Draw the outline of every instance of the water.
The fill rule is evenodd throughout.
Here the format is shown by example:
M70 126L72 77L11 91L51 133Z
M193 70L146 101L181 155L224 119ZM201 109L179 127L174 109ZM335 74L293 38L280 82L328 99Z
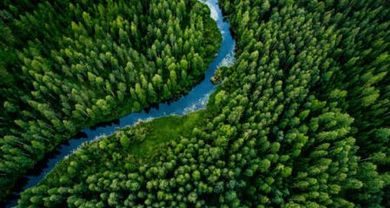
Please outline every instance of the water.
M21 192L37 184L54 168L57 163L79 148L84 142L90 142L105 136L111 135L119 128L129 127L139 122L170 115L182 115L204 108L207 103L210 94L214 92L216 86L211 83L210 79L213 75L219 66L232 64L234 60L234 54L235 42L229 30L230 26L229 23L224 20L221 10L218 4L218 0L204 0L200 2L204 2L210 9L210 15L215 20L222 35L222 44L215 58L208 68L205 74L205 79L191 90L187 95L172 103L164 103L160 104L156 107L151 109L147 112L133 113L127 115L119 119L119 121L111 123L107 125L94 128L83 129L78 136L71 139L67 143L60 146L58 148L54 155L47 159L43 167L36 168L30 175L26 176L27 183L17 192L13 193L12 199L8 202L5 207L11 207L15 206Z

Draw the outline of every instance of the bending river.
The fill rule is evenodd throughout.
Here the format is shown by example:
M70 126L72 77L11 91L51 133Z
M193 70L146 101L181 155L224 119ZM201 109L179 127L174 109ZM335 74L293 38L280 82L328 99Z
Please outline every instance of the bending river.
M229 23L225 21L217 0L200 0L201 2L206 4L210 9L211 18L215 20L222 35L222 44L215 58L208 68L205 74L205 79L199 84L192 89L189 93L173 103L164 103L160 104L156 107L151 109L147 112L143 111L139 113L131 113L119 119L119 121L102 126L91 128L83 129L78 136L74 137L64 144L58 147L57 151L49 158L45 160L45 164L38 167L31 173L25 177L26 184L21 187L16 188L20 190L14 192L11 200L6 203L5 207L14 207L16 204L21 192L39 183L55 166L58 162L64 159L83 144L83 143L92 141L101 137L113 134L117 128L122 128L134 125L139 122L170 115L182 115L204 108L207 103L210 94L214 92L216 86L212 84L210 80L218 67L222 66L231 65L234 61L234 54L235 42L230 32L230 27Z

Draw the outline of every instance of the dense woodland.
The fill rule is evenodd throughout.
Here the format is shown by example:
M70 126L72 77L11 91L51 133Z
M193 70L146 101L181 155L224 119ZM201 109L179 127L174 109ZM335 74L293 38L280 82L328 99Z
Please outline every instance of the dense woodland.
M229 20L237 42L236 64L219 71L221 83L217 91L213 94L205 111L176 120L172 118L164 121L168 126L162 135L162 127L152 122L121 130L114 135L86 145L58 165L40 184L23 192L18 202L19 207L280 207L292 208L305 207L390 207L389 139L390 135L390 55L390 3L385 0L221 0L220 4ZM5 197L16 180L57 145L69 138L81 128L130 112L137 111L152 104L178 96L202 78L202 74L219 46L220 38L206 6L194 0L162 1L155 0L81 1L15 1L0 2L0 45L0 98L3 109L0 113L0 200ZM148 152L138 150L153 136L164 136L167 142ZM169 129L176 132L169 136Z
M190 89L193 84L201 80L208 64L216 53L220 43L220 35L215 23L210 17L208 7L195 0L160 1L156 0L119 0L95 1L91 0L21 1L6 0L0 2L0 122L0 201L4 200L17 180L39 161L49 152L83 128L108 120L115 119L124 114L139 111L148 106L177 97Z
M223 78L220 87L212 96L202 122L195 126L190 135L176 136L152 155L136 156L131 154L131 146L147 139L142 125L120 131L116 135L85 146L60 165L40 184L24 192L19 202L20 207L256 207L366 207L389 207L389 170L390 78L388 74L390 65L389 49L390 39L389 3L384 0L296 0L222 0L221 4L232 25L232 29L238 42L237 60L235 65L222 71Z

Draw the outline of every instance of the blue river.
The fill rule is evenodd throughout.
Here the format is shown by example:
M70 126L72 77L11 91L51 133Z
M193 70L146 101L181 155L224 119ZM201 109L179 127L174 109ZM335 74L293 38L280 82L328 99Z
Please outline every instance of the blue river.
M27 182L21 187L17 187L18 191L15 191L12 195L12 199L5 204L7 208L15 206L19 197L21 192L37 184L54 168L57 163L65 158L80 147L84 143L93 141L102 137L112 135L119 128L129 127L141 121L145 121L170 115L184 115L191 112L205 108L210 95L215 91L216 87L210 80L218 67L222 66L231 65L234 61L234 57L235 41L231 35L229 22L225 21L217 0L199 0L210 8L210 15L216 22L222 36L222 44L216 56L208 68L205 74L205 79L197 85L186 95L174 102L170 103L162 103L155 107L147 111L143 111L139 113L131 113L119 119L118 121L96 127L83 129L78 135L62 145L48 158L44 162L45 164L40 165L34 169L31 173L23 179Z

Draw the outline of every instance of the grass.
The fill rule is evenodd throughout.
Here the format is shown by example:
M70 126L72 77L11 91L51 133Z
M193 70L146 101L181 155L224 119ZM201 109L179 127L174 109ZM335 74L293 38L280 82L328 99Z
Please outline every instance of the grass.
M202 111L193 112L183 116L171 116L160 118L155 119L149 122L138 124L147 129L146 139L140 143L132 144L129 150L129 154L132 154L136 157L144 157L148 155L152 155L156 149L158 149L162 144L174 139L178 139L182 136L187 137L191 136L193 130L196 126L200 126L205 117L205 110L200 110Z

